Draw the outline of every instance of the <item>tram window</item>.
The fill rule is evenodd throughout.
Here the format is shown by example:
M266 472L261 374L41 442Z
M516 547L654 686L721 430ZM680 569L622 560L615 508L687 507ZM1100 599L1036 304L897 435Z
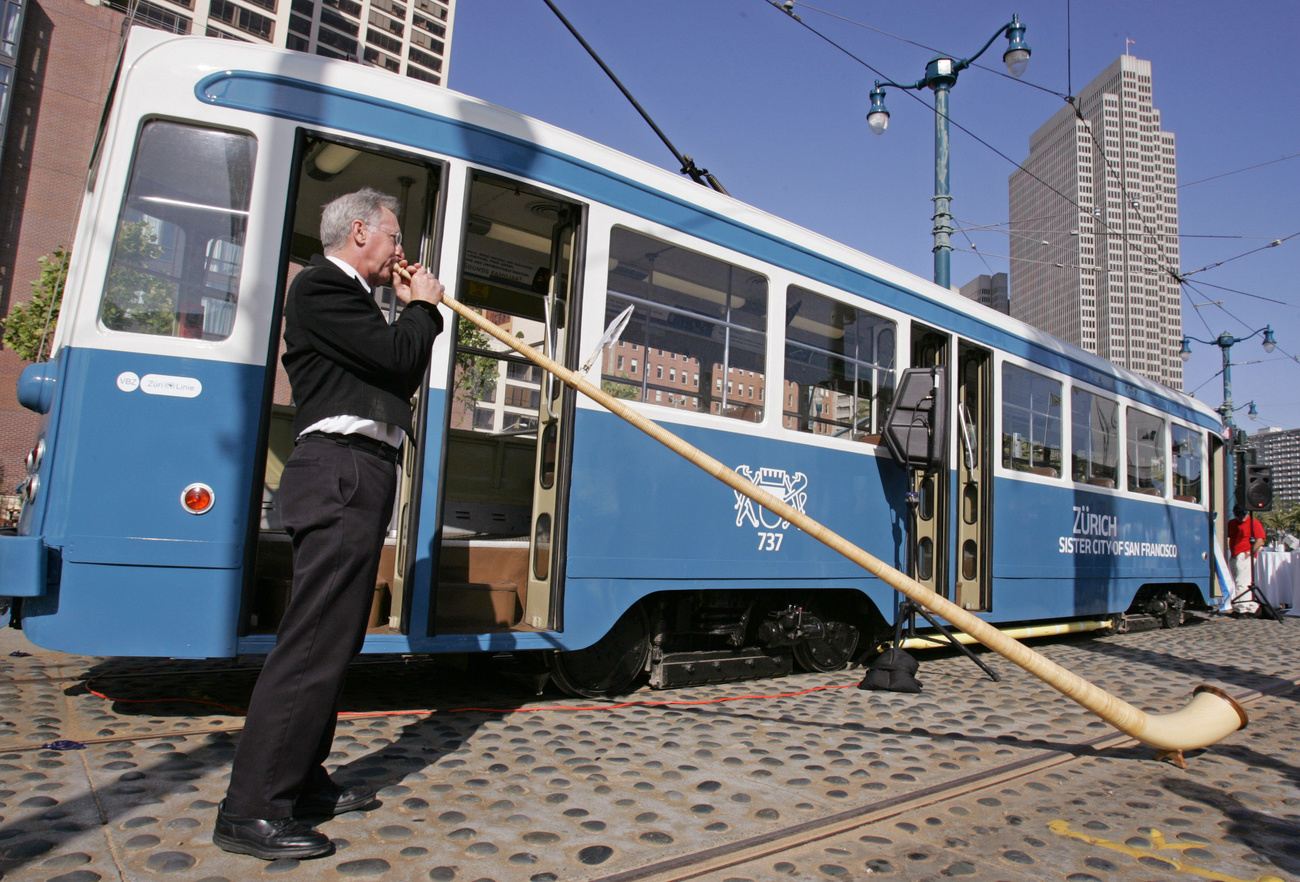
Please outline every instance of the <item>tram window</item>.
M1096 395L1083 389L1075 388L1072 392L1072 476L1075 481L1102 487L1115 488L1119 456L1118 421L1118 403Z
M1171 428L1173 476L1173 494L1176 499L1189 502L1201 502L1202 472L1202 432L1172 423Z
M614 352L606 352L602 370L602 388L615 397L757 422L763 418L761 398L742 393L741 389L764 389L765 332L768 298L767 279L754 272L629 230L615 228L611 234L606 323L613 321L629 304L635 308L621 339L633 348L646 346L647 359L644 371L625 373L612 368ZM695 379L682 386L651 378L651 359L684 362Z
M879 432L890 404L894 382L896 325L893 321L798 287L789 287L786 311L785 376L787 400L795 403L783 413L783 425L802 432L856 439L879 440Z
M1061 476L1061 416L1062 388L1060 382L1010 364L1003 364L1002 384L1002 465L1007 468L1053 477Z
M1127 441L1128 459L1127 474L1128 480L1127 489L1134 492L1163 496L1166 482L1166 449L1164 421L1159 417L1139 411L1133 408L1127 408Z
M247 224L256 142L251 136L159 121L146 123L140 135L123 208L119 220L99 317L105 327L118 331L209 340L223 340L232 333Z

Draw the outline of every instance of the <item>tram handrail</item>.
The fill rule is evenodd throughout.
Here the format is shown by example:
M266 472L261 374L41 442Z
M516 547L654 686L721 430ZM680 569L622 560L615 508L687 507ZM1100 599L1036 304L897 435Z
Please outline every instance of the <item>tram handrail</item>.
M1050 660L860 548L738 474L727 466L633 410L564 366L512 336L464 304L447 295L442 302L464 318L683 457L706 472L870 572L912 600L1044 682L1123 733L1157 750L1157 759L1169 759L1183 767L1183 751L1206 747L1249 724L1243 707L1225 692L1211 685L1196 686L1191 700L1183 709L1165 714L1148 714Z

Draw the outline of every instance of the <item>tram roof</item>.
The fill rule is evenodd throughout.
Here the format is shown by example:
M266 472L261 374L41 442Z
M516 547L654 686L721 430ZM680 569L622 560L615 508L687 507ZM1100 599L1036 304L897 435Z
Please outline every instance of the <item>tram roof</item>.
M280 76L302 80L324 90L385 96L385 102L401 105L515 139L619 177L738 226L747 228L858 272L947 310L962 314L994 331L1012 336L1060 358L1201 414L1207 426L1217 424L1220 415L1206 403L1107 361L1013 317L1003 314L921 277L685 177L572 132L444 86L424 83L378 68L263 45L192 36L179 36L137 26L131 29L122 62L126 70L168 44L182 44L181 63L202 76L243 66L260 73L273 69ZM213 55L192 51L196 42L220 50L220 65L213 65Z

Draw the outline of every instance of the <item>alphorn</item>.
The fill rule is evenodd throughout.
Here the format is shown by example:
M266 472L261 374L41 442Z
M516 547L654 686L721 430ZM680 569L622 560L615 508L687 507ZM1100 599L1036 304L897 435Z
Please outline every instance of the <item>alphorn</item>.
M1211 685L1196 686L1191 700L1183 709L1167 714L1149 714L1112 695L1034 651L853 544L816 521L757 486L717 460L654 423L546 355L521 342L461 302L445 296L443 303L467 320L708 473L871 573L933 614L939 616L1102 719L1121 732L1157 750L1157 759L1168 759L1185 769L1182 751L1205 747L1248 725L1248 717L1241 705L1225 692Z

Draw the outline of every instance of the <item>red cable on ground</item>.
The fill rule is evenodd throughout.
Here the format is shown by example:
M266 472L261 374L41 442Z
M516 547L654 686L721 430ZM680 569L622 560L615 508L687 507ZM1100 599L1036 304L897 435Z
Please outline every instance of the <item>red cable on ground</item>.
M631 701L605 705L579 706L557 705L521 707L463 707L440 710L436 709L417 709L382 712L340 712L339 717L427 716L442 713L457 713L474 712L506 714L520 712L534 712L557 711L569 712L588 711L606 711L634 707L649 707L705 705L753 699L774 699L799 696L821 691L849 688L857 684L847 684L834 686L822 686L791 692L764 695L753 694L696 700ZM241 715L246 713L245 709L206 700L189 698L126 699L112 697L86 686L87 692L111 703L190 703L216 707Z
M858 685L854 683L836 686L820 686L793 692L764 695L754 694L698 700L631 701L607 705L581 706L554 705L542 706L495 708L485 707L465 707L442 710L418 710L372 713L362 712L340 713L340 717L355 716L422 715L441 713L480 712L505 714L519 712L554 711L604 711L638 706L649 707L680 705L704 705L750 699L773 699L798 696L820 691L849 688Z

